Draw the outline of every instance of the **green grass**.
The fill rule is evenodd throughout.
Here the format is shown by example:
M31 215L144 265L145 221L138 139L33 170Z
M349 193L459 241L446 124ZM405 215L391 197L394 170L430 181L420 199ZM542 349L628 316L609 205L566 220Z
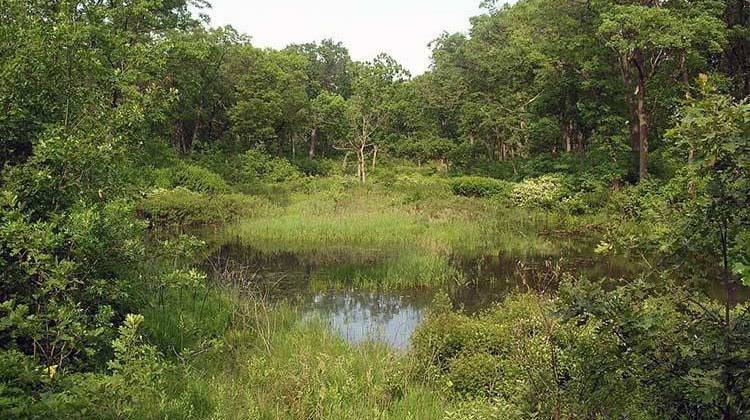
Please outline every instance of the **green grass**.
M303 322L295 309L285 305L268 305L232 290L215 287L209 290L208 305L201 308L173 295L168 296L165 305L155 305L147 315L146 331L155 343L171 343L173 350L164 352L169 362L163 374L163 391L157 407L141 407L149 416L170 418L273 419L341 418L406 419L441 418L448 405L434 391L412 380L407 370L411 364L407 355L393 352L383 344L371 343L353 346L328 331L323 324L312 321ZM202 319L208 324L203 328L194 330L189 343L182 338L185 320ZM176 343L190 344L181 351Z
M485 400L452 399L451 393L417 375L417 352L400 353L373 342L353 346L315 321L303 321L295 309L285 304L270 305L227 284L214 284L195 293L169 291L163 301L154 296L145 312L148 337L162 351L168 362L163 374L163 393L148 415L162 418L263 419L410 419L503 417L500 406ZM408 289L462 283L462 273L451 262L453 258L500 254L514 257L555 255L581 242L579 233L596 220L510 207L498 200L454 196L443 177L416 175L405 177L394 174L384 182L363 188L337 178L303 181L300 188L286 191L271 211L250 211L252 215L209 239L216 246L233 241L264 253L296 253L318 266L311 279L311 289L324 290L342 287Z
M505 255L510 257L555 256L581 242L580 234L568 234L577 231L585 231L584 225L593 220L507 206L495 200L459 197L449 194L425 195L416 200L411 197L415 189L376 186L340 190L335 188L309 193L294 193L287 197L287 204L276 212L244 220L225 229L216 242L234 241L266 253L292 252L321 263L332 262L337 266L326 270L324 278L315 280L330 287L339 279L345 279L357 286L420 287L440 285L456 278L457 274L448 262L451 256L474 257L484 255ZM429 185L423 188L429 191L436 187Z
M291 204L279 213L246 220L227 229L227 235L238 238L266 251L282 250L303 252L328 248L354 247L377 250L418 247L426 251L440 253L466 253L551 254L559 249L554 242L543 236L544 230L558 226L558 220L554 214L530 212L519 208L507 209L491 201L452 197L436 201L402 204L385 193L373 191L354 191L336 201L326 194L294 195Z

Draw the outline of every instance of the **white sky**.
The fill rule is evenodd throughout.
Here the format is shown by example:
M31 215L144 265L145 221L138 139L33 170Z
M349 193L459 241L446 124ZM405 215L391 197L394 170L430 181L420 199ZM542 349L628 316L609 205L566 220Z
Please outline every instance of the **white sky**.
M354 60L370 60L382 51L391 55L415 76L428 69L430 53L427 44L444 32L466 32L469 27L469 18L482 12L479 7L480 0L265 0L212 0L213 9L208 12L212 26L230 25L239 31L251 36L253 45L261 47L283 48L289 44L311 42L329 38L342 42L349 50Z

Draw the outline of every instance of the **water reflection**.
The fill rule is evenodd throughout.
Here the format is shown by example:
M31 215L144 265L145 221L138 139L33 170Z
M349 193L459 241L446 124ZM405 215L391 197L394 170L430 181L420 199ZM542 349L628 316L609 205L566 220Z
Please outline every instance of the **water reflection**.
M364 272L374 273L372 268L388 262L388 258L395 258L384 253L354 252L348 260L345 251L331 255L284 252L266 253L239 243L227 243L218 248L206 261L206 268L217 280L272 301L287 301L297 306L307 320L318 319L353 344L369 340L379 340L401 349L408 347L411 335L424 317L436 290L423 289L394 291L357 289L352 286L351 278L336 278L336 289L321 290L314 280L316 276L330 275L330 268L348 265L344 276L356 277ZM626 274L625 265L612 260L570 254L554 259L527 257L523 261L503 255L472 257L447 256L450 265L462 273L463 280L446 288L455 306L473 313L501 300L511 292L528 287L556 287L555 282L549 282L551 272L558 277L560 273L583 274L593 278L619 278Z
M302 311L305 319L319 319L328 325L330 329L352 343L359 343L370 340L379 340L401 350L407 348L412 334L424 317L430 301L429 297L423 294L390 294L381 292L348 291L333 291L318 293L302 303Z

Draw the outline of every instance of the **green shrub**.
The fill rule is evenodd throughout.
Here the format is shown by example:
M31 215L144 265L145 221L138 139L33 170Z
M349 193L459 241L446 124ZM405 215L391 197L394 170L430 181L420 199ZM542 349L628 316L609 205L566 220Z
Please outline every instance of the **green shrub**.
M509 297L500 304L474 316L451 312L445 309L431 313L415 333L412 343L413 360L417 362L415 375L442 387L459 399L473 400L489 398L505 412L521 418L551 418L558 407L563 418L572 417L574 413L586 413L586 418L612 418L627 417L642 418L642 396L647 394L633 379L621 374L607 363L619 364L617 342L612 336L597 334L601 326L595 319L585 326L578 325L575 320L568 322L558 317L558 302L538 295L522 294Z
M472 176L454 178L450 180L450 186L453 192L457 195L471 197L507 196L511 190L512 184L507 182L490 178Z
M559 175L544 175L539 177L527 179L514 186L510 196L512 201L519 206L533 208L552 208L559 204L560 200L564 197L564 178Z
M154 171L153 178L154 185L158 188L170 188L183 187L195 192L211 194L224 193L230 191L230 187L221 176L201 166L181 162L175 166Z
M514 420L527 419L523 412L514 407L507 402L499 398L491 399L471 399L463 401L458 401L450 409L445 412L443 420Z
M303 176L301 171L284 158L274 157L259 149L251 149L242 156L242 175L246 183L268 182L273 183L295 181Z
M451 192L446 182L440 178L425 176L418 173L413 174L397 176L395 181L390 185L392 189L402 192L406 194L405 203L410 203L442 197L450 196Z
M446 160L452 153L455 147L455 143L449 139L443 138L428 134L423 134L417 137L407 136L395 136L389 145L389 152L393 153L395 156L404 157L420 164L430 160Z
M142 200L138 208L139 214L157 226L184 226L219 225L239 218L252 216L267 209L270 205L268 201L257 197L239 194L210 195L198 193L182 187L171 189L159 189L155 190Z
M304 159L295 159L292 163L300 172L307 176L322 176L327 175L326 169L328 169L321 160L317 160L306 158Z
M501 390L497 386L502 376L503 370L501 364L501 359L486 352L474 352L470 351L468 352L459 354L459 356L451 360L447 376L453 391L462 395L481 396L493 396Z

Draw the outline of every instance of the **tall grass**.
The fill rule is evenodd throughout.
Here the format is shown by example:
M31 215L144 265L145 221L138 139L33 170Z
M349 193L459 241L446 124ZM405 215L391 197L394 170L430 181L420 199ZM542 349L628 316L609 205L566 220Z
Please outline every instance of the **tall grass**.
M505 255L515 257L556 255L573 243L571 239L554 236L549 233L570 229L569 222L557 214L506 207L490 200L448 196L424 197L417 201L404 200L405 194L372 188L333 194L329 192L293 195L289 205L278 213L246 220L227 228L219 241L235 241L266 253L291 252L307 256L314 260L338 262L337 267L326 270L324 278L317 280L330 285L337 279L346 279L358 286L372 285L400 287L417 287L443 284L458 275L448 262L450 256ZM384 261L365 268L357 266L364 260L385 257ZM350 265L346 259L347 255L352 260Z
M163 352L170 362L163 373L163 394L157 399L159 407L142 407L142 412L154 417L181 418L260 419L339 418L410 419L441 418L448 404L429 389L411 380L404 370L408 365L405 355L392 352L384 344L370 343L354 346L328 331L324 324L314 321L303 321L295 309L284 304L270 305L252 296L242 295L239 290L222 287L211 287L205 300L210 303L202 307L190 304L190 299L169 294L164 305L153 305L147 316L147 331L155 343L171 350ZM202 328L184 328L198 318L206 323Z
M448 258L443 255L404 249L397 255L386 258L382 261L373 264L343 263L322 267L314 273L310 283L313 290L323 291L345 287L366 288L374 286L393 289L412 289L444 284L451 282L462 282L463 273L451 264Z

